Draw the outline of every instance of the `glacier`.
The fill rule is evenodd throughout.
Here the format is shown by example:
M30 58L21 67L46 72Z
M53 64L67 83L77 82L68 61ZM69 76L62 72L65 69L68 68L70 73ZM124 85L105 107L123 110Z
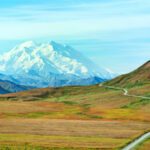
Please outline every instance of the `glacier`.
M59 86L78 85L89 85L94 84L108 80L113 78L115 76L111 72L97 65L78 51L71 47L72 46L60 44L54 41L49 42L45 43L36 43L32 41L28 41L18 45L6 53L0 56L0 73L4 74L9 76L9 80L14 82L18 84L37 87L46 87L50 86L55 87Z

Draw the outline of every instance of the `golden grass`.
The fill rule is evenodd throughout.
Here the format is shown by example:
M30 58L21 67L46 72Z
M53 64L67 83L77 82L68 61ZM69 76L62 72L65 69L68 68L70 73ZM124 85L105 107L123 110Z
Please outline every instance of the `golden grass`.
M0 119L0 145L6 146L8 145L12 146L26 145L37 147L39 146L44 147L69 147L78 148L76 147L83 148L81 147L88 148L109 148L111 149L121 147L136 137L137 137L150 127L148 123L135 122L107 121L96 121L66 120L62 120L42 119Z
M132 94L139 95L145 95L150 94L150 84L147 84L147 85L136 87L133 88L128 91Z
M104 148L115 149L124 145L128 142L150 129L150 103L142 104L139 98L128 97L123 95L122 91L108 89L94 85L96 86L78 87L68 87L52 89L52 88L34 90L30 91L4 95L0 99L0 132L1 136L0 145L7 146L10 144L12 145L8 147L23 146L27 143L29 147L37 147L41 146L56 147L77 147L81 149L86 148ZM147 94L148 90L143 87L140 94ZM139 88L131 89L131 92L138 92Z
M135 150L149 150L150 148L150 139L149 139L145 141L135 148Z
M119 138L132 137L139 134L144 131L149 129L149 123L145 123L128 121L96 121L86 120L88 121L80 120L64 120L44 119L1 119L0 122L0 133L15 133L19 134L24 133L34 134L49 135L62 135L91 136L96 136L109 137L114 138L112 137ZM120 132L117 131L120 130Z
M43 89L38 94L39 90L33 90L25 92L20 92L19 94L10 94L2 96L5 97L15 95L19 101L14 101L14 98L7 98L10 100L4 101L0 100L0 118L38 118L61 119L65 119L100 120L107 120L105 119L113 120L111 119L118 120L129 120L146 121L150 121L150 105L147 100L146 105L138 98L128 97L123 95L122 91L118 90L114 90L101 87L97 86L77 87L67 87L55 89L49 88ZM20 101L27 97L33 95L40 96L37 98L42 98L42 100L34 101ZM148 93L143 87L141 91ZM133 88L129 90L134 90ZM146 88L147 89L147 85Z
M53 136L37 135L33 135L15 134L0 134L0 144L3 145L8 145L6 144L13 145L25 145L36 146L34 147L40 146L44 148L53 147L71 147L78 148L76 147L83 148L113 148L120 147L125 143L129 141L129 139L120 139L110 138L92 137L87 137L61 136Z

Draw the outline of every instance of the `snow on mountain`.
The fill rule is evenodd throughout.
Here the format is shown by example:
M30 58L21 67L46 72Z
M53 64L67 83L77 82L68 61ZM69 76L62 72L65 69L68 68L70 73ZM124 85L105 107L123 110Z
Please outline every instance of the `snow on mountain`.
M53 41L49 43L37 44L32 41L28 41L17 46L8 52L1 56L0 57L0 73L2 73L11 76L17 81L21 84L25 84L34 86L37 85L38 87L49 86L55 86L72 85L76 85L75 82L80 81L81 86L85 84L83 82L82 84L82 79L86 79L98 77L101 81L106 80L112 78L112 74L104 69L94 64L93 62L71 47L67 45L62 45ZM89 83L86 80L86 84L94 84L89 82ZM94 81L92 80L91 80L92 83Z

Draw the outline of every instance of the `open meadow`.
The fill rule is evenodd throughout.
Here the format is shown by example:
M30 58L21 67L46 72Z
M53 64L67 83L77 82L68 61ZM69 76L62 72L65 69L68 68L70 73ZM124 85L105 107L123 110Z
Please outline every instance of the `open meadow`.
M78 87L50 88L42 89L37 89L13 94L1 95L0 102L0 149L41 149L88 149L120 149L125 145L144 133L145 132L150 130L150 100L124 96L122 91L120 90L109 89L95 85L96 86ZM129 92L136 93L140 87L141 95L149 95L149 85L145 86L138 86L129 89Z

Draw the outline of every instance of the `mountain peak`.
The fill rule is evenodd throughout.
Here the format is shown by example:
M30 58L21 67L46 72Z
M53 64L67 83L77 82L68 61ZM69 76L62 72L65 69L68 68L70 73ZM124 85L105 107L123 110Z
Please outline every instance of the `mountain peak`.
M102 79L108 79L112 78L111 74L106 70L96 65L90 60L84 56L79 52L69 46L68 46L52 41L50 43L46 43L36 44L32 41L28 41L21 44L13 49L2 56L1 55L0 64L0 73L3 73L7 75L12 75L15 79L20 80L21 80L21 84L26 84L26 79L23 80L22 77L24 78L28 78L32 81L29 81L29 85L34 80L41 83L41 85L50 85L50 81L53 80L56 82L55 79L58 78L57 81L61 80L61 82L66 82L61 84L63 84L63 85L67 84L72 83L72 80L83 79L93 77L98 77Z
M61 52L70 50L66 47L66 45L58 43L59 42L51 41L50 44L53 48L55 51L60 51Z
M58 44L58 43L52 40L53 41L50 41L51 46L52 45L54 44ZM60 45L60 44L59 43L59 45Z
M19 45L19 46L23 48L27 48L35 46L35 43L32 41L27 41L23 43Z

